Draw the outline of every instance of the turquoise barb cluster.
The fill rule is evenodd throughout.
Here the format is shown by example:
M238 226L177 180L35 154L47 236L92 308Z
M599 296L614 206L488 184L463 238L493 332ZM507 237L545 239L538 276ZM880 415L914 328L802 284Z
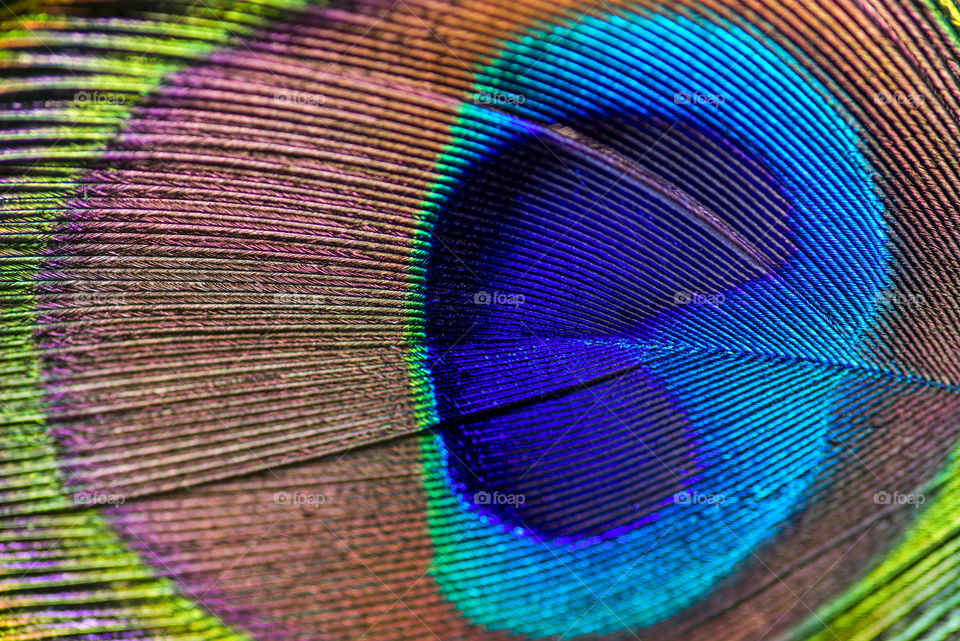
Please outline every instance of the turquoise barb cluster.
M871 369L861 343L876 314L876 299L889 284L884 213L854 131L825 87L802 73L786 51L737 27L677 16L625 14L583 18L509 43L477 77L475 104L464 105L454 140L440 166L449 177L434 193L442 247L434 246L427 291L426 366L434 383L439 431L424 438L431 533L436 547L435 575L445 595L478 624L532 636L598 634L656 623L699 601L803 508L811 485L828 462L832 414L852 370ZM606 119L661 124L665 136L678 125L696 137L720 135L732 158L753 159L770 184L753 186L741 175L736 191L763 189L785 199L784 220L764 222L762 207L710 205L727 230L714 233L689 224L641 183L591 163L590 151L552 147L549 132L589 128ZM476 179L488 181L476 193L500 189L487 169L500 163L525 176L525 186L506 192L502 206L459 198ZM650 301L656 281L674 268L712 284L701 291L688 279L686 299ZM605 512L630 485L644 489L636 500L637 518ZM491 502L487 496L521 494L530 475L545 489L532 500ZM550 309L578 307L583 326L558 325ZM758 258L710 242L718 237L744 239ZM443 237L444 230L472 226L484 242ZM620 320L593 321L598 307L620 313ZM775 225L783 225L782 251L770 249ZM636 163L627 144L615 156ZM733 162L713 173L744 172ZM731 283L721 271L746 275ZM470 219L460 227L445 217ZM551 199L543 184L562 194Z

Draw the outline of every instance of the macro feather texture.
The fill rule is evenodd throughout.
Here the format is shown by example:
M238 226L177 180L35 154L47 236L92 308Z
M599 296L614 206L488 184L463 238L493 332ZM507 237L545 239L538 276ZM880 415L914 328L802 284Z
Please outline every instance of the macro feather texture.
M789 641L960 640L960 12L953 0L327 0L12 0L0 17L0 640L356 641L553 639Z

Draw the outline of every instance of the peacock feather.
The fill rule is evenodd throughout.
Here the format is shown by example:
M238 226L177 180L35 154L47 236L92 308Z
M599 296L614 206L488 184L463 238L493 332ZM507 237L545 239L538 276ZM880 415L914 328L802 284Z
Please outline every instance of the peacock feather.
M0 640L335 641L582 639L681 641L936 641L960 639L960 12L949 0L8 0L0 16Z

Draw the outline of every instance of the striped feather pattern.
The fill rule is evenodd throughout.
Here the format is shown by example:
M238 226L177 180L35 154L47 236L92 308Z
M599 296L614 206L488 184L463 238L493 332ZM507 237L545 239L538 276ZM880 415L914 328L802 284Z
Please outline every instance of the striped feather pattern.
M0 639L330 640L657 639L764 641L947 640L960 636L960 578L957 574L960 309L958 29L960 14L952 0L685 0L653 1L359 0L61 1L30 0L3 5L0 17Z

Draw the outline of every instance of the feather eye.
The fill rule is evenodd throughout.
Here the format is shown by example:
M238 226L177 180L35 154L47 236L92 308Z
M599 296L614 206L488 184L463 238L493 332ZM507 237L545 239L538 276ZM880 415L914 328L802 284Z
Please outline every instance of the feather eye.
M482 170L464 170L437 212L434 323L427 326L437 359L427 358L445 428L439 443L452 490L478 504L480 519L460 516L451 538L484 536L484 547L495 550L475 572L505 588L496 594L469 595L466 571L438 563L441 584L475 619L533 636L614 632L622 625L648 626L695 603L816 497L812 482L832 465L827 440L848 427L835 413L851 384L882 369L861 342L877 311L872 302L887 285L886 224L863 157L841 114L827 113L817 101L825 90L730 24L718 36L689 20L619 16L557 26L566 36L559 45L551 37L510 48L480 76L484 94L525 96L514 121L465 111L463 129L490 133ZM548 85L546 74L593 65L593 80L571 74L568 86ZM603 599L604 609L585 614L579 605L616 583L630 586ZM562 138L538 131L528 120L591 133ZM495 293L482 306L465 307L463 294L483 287ZM569 569L589 558L591 573L586 579ZM725 181L695 179L720 165ZM511 560L520 553L530 566L518 575ZM738 61L753 74L721 73ZM529 394L556 385L555 400ZM605 94L585 94L598 76ZM507 524L506 535L495 534L488 520ZM517 67L534 58L538 64L522 75ZM559 579L546 587L537 581L542 573ZM605 536L616 537L616 550L603 546ZM647 160L651 148L670 157ZM649 163L650 178L632 165ZM755 172L739 174L737 159ZM779 212L753 203L780 203ZM671 164L693 167L682 175ZM659 147L665 135L678 141ZM522 375L523 385L504 385ZM713 53L706 62L693 53Z
M0 101L0 411L1 639L325 640L638 638L808 641L951 638L956 635L957 427L960 423L956 197L958 144L957 10L951 2L819 0L813 3L500 1L218 2L18 2L3 8Z

